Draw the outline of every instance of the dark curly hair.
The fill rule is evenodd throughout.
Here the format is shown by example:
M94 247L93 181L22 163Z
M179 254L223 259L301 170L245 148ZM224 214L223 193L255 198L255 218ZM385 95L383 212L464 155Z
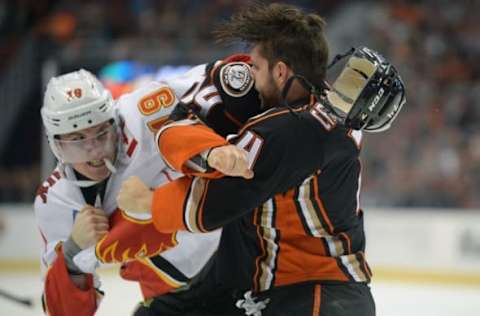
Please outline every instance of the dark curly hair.
M259 45L261 54L269 61L270 67L278 61L284 62L297 74L303 76L316 86L321 87L325 78L328 55L328 45L325 37L324 30L326 24L323 18L316 14L308 14L296 7L291 5L274 3L269 5L256 2L250 5L244 10L232 16L230 20L220 25L215 31L218 41L229 42L241 41L253 45Z

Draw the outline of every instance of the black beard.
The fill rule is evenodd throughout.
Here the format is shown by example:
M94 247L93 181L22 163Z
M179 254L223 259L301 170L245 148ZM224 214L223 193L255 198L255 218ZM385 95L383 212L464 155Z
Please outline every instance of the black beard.
M272 96L267 96L264 94L259 94L259 95L261 102L261 108L262 110L266 110L275 107L279 107L283 106L283 104L281 96L280 91L276 91L276 93L271 95Z

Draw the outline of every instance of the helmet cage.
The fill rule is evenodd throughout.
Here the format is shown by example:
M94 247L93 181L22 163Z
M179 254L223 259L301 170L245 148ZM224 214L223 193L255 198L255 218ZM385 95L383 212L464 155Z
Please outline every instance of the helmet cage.
M405 102L405 86L396 69L378 53L365 47L361 47L351 51L349 60L332 86L332 90L327 92L327 100L330 107L344 123L346 127L358 130L364 130L370 132L380 132L388 129L399 113Z
M81 135L78 139L76 135L74 139L63 139L60 135L56 135L50 142L52 149L54 149L59 160L65 163L81 163L89 161L98 160L111 159L112 155L116 155L118 138L116 123L112 119L108 125L98 128L96 134L85 137Z

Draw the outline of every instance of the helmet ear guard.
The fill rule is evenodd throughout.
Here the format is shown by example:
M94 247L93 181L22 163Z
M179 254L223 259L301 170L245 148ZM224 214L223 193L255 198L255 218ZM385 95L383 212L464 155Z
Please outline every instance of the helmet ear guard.
M405 103L405 86L400 76L394 66L378 53L366 47L359 47L336 59L329 67L333 66L338 60L344 57L350 56L340 74L333 82L331 89L327 91L324 100L329 108L342 120L346 127L371 132L379 132L388 130Z

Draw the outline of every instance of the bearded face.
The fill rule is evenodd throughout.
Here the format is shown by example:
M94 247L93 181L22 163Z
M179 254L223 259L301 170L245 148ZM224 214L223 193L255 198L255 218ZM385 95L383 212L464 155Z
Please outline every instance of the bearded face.
M262 100L262 107L265 109L281 105L282 99L281 94L281 90L275 81L267 59L262 56L260 52L258 47L254 47L251 52L252 68L252 73L255 80L255 88L259 93Z

